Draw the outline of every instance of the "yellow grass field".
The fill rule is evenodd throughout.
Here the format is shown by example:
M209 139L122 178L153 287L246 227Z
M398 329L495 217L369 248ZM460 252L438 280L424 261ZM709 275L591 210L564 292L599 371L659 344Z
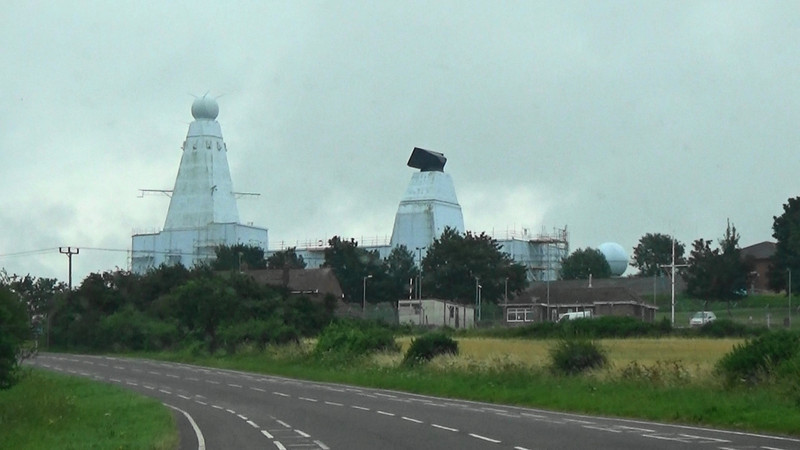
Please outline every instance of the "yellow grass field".
M637 339L605 339L596 341L606 350L612 372L620 371L634 361L641 365L650 366L659 363L679 362L694 378L710 374L718 360L737 344L744 342L744 339L702 339L668 338L657 339L639 338ZM482 365L489 366L500 363L510 363L534 367L543 367L549 364L549 349L557 342L553 340L536 340L481 338L457 338L459 345L459 355L455 357L440 357L432 362L437 365L450 367ZM381 355L376 357L379 364L387 365L398 364L403 355ZM410 344L411 337L402 337L397 340L404 354Z

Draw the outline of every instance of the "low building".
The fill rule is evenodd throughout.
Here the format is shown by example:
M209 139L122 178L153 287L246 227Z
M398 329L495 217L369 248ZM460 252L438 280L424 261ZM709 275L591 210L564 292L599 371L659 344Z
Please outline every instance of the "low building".
M600 287L561 285L557 283L550 283L549 285L539 284L523 292L514 299L503 305L504 313L504 323L509 326L515 326L524 325L536 322L556 321L561 314L588 311L593 317L604 316L617 316L632 317L649 322L654 321L658 307L644 303L641 297L628 288L616 286Z
M343 297L342 288L332 269L328 268L319 268L317 269L290 269L286 270L275 269L248 270L244 272L260 283L276 287L287 289L290 293L306 295L312 298L323 298L329 294L340 302Z
M741 257L752 264L752 271L749 278L750 282L749 289L751 294L770 290L769 281L769 269L772 262L772 258L775 252L776 244L768 241L764 241L741 249Z
M449 301L436 299L416 299L412 300L400 300L398 303L398 320L399 324L407 324L423 326L438 327L446 326L457 329L473 328L475 323L474 318L474 308L470 306L464 305Z

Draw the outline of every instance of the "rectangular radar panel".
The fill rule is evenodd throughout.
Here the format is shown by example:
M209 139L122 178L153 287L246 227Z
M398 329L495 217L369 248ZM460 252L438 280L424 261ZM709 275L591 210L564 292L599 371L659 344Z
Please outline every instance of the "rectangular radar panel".
M419 169L423 172L432 171L442 172L447 159L444 154L436 152L415 147L412 152L407 164L410 167Z

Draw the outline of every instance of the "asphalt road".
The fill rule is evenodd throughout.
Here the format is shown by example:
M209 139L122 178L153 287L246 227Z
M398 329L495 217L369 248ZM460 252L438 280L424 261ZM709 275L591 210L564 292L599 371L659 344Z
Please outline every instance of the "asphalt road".
M298 380L250 373L139 359L59 354L40 354L28 364L46 369L115 384L158 399L175 410L180 423L181 449L336 449L359 450L394 449L504 449L527 450L562 449L654 449L752 449L779 450L800 449L800 439L648 422L562 413L533 409L439 398L392 391Z

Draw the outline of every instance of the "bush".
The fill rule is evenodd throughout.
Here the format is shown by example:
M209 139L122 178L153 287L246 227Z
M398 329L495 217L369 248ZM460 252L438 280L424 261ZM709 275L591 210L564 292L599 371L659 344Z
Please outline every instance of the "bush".
M645 322L640 319L631 317L611 316L603 316L590 319L584 319L562 322L560 324L565 335L572 336L578 336L596 338L622 338L642 336L658 336L666 334L670 331L665 332L663 323L658 324L649 322Z
M377 351L397 351L398 347L395 341L393 332L387 328L371 323L363 321L342 321L332 323L323 330L318 338L314 353L319 356L333 354L341 356L351 357L363 355Z
M436 356L445 354L458 355L458 343L443 332L432 332L421 336L412 340L410 347L404 357L403 364L415 364L429 361Z
M750 327L745 324L733 321L729 319L719 319L714 321L706 323L697 330L698 334L702 336L722 338L723 337L738 337L757 336L764 333L767 329L763 328L758 328Z
M633 361L628 364L621 372L621 377L624 380L639 381L645 382L651 385L664 386L678 386L687 382L690 377L689 371L684 366L681 361L675 360L670 361L656 361L655 364L649 366Z
M91 348L101 350L110 349L114 351L150 351L163 350L175 344L179 338L177 327L174 323L163 322L148 316L128 304L115 313L100 319L98 327L98 338Z
M25 305L20 300L17 295L4 286L0 286L0 390L11 388L18 380L18 372L22 348L25 340L31 337L31 330Z
M748 384L757 384L770 379L777 373L782 373L781 366L797 359L800 354L800 333L780 330L747 340L744 344L737 345L717 363L717 371L723 375L728 383L736 384L742 382Z
M220 333L220 337L226 349L230 353L235 353L237 347L241 344L254 344L259 350L263 350L267 344L284 344L294 342L299 342L299 332L292 327L285 324L274 317L267 320L252 319L247 321L233 324L221 328Z
M577 338L559 340L555 346L551 348L549 352L551 360L551 368L554 372L572 375L584 372L591 369L602 368L607 364L607 360L606 351L598 344L587 339Z
M655 337L669 335L673 331L669 320L665 319L655 323L645 322L638 318L613 316L600 316L589 319L582 319L560 322L539 322L524 326L508 328L501 328L485 331L479 334L496 337L527 338L548 338L580 336L586 338L616 338L646 336Z

